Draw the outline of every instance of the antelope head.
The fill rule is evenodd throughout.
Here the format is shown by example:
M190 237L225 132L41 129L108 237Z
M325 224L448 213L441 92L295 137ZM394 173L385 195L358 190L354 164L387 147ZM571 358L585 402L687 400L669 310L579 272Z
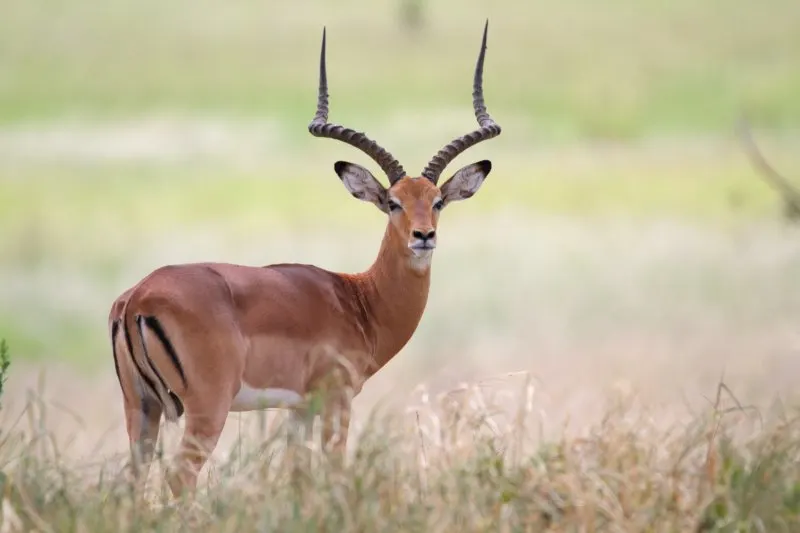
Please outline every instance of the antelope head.
M323 33L320 62L318 103L316 114L308 129L313 135L343 141L361 150L376 162L388 177L389 187L385 187L362 165L338 160L334 165L334 170L353 197L371 203L388 216L390 226L405 244L404 252L416 267L423 269L428 266L437 242L437 227L440 213L449 203L469 198L475 194L492 169L491 161L484 160L469 164L458 170L439 187L439 177L447 165L471 146L500 134L501 128L488 114L483 98L482 81L488 26L487 19L474 75L473 90L473 106L479 128L448 143L431 159L418 177L408 176L400 163L386 150L362 133L327 121L328 111L328 96L325 54L326 50L325 29Z

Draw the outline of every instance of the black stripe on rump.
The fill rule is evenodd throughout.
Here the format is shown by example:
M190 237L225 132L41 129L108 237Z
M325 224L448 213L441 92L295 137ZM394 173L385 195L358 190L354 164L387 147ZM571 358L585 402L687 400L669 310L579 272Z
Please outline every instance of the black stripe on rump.
M153 373L165 392L169 391L166 381L157 369L150 358L144 338L144 333L142 324L143 318L141 315L136 318L138 332L145 360L148 366Z
M145 317L140 317L140 322L143 318L145 324L158 338L171 360L176 370L180 376L182 383L185 388L187 387L187 382L184 371L173 345L168 338L162 326L155 316L149 316Z
M144 369L134 355L132 342L127 323L123 314L122 325L127 349L138 371L140 376L149 390L149 392L152 398L158 399L159 397L155 387L155 384L146 373Z
M112 354L113 355L115 371L120 385L120 388L122 392L123 398L128 399L123 386L121 377L120 368L116 346L116 340L117 334L119 330L119 319L112 322L111 330L111 334Z
M184 407L182 402L178 396L173 392L169 390L169 395L174 403L176 411L176 415L179 419L183 415L184 411Z
M156 376L162 386L163 389L168 395L174 404L177 416L180 417L183 412L183 404L176 394L170 390L163 377L152 362L148 353L144 337L144 326L148 325L148 318L153 320L159 327L158 331L163 334L159 324L154 317L145 317L140 315L136 318L140 339L146 360L150 368ZM170 351L172 345L167 341L165 348L169 346L168 352L173 362L177 362L177 359L174 354L174 350ZM185 386L186 384L183 369L178 362L177 369ZM162 342L167 338L162 338L156 330L156 334Z

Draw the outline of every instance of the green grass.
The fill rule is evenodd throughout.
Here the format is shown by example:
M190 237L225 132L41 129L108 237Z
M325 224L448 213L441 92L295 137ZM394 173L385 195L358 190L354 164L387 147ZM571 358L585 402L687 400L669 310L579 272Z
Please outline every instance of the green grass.
M11 362L6 339L0 337L0 409L2 409L2 398L4 391L6 381L8 377L8 372Z
M795 1L771 0L768 5L739 0L656 2L612 1L599 6L588 0L520 4L509 0L486 4L449 1L425 4L426 26L418 33L400 27L397 2L366 6L353 0L330 5L319 0L288 8L279 2L161 2L120 0L76 3L12 0L5 3L0 28L0 63L5 74L0 81L0 122L80 115L107 118L162 111L267 117L288 121L302 137L312 112L321 26L328 26L330 77L334 120L357 122L365 117L387 118L410 110L463 109L468 120L470 81L484 18L491 19L490 48L486 77L487 101L502 123L516 118L547 140L567 140L590 137L629 138L655 133L716 132L727 130L742 108L750 108L760 125L790 128L800 123L800 75L795 67L800 53L800 19Z
M196 164L125 163L25 162L10 163L2 171L8 178L0 180L0 223L7 238L28 240L25 231L54 231L53 239L80 246L76 238L82 231L122 231L133 226L142 232L200 224L228 227L283 224L302 232L333 224L352 226L376 219L370 207L352 200L331 170L329 162L317 156L295 165L294 175L275 180L273 162L260 162L247 168L219 162ZM586 159L586 153L549 154L548 160L505 163L503 150L495 158L495 170L478 195L462 208L460 203L453 211L472 218L507 209L590 217L619 214L647 218L670 216L707 223L780 217L780 199L759 177L744 156L733 151L693 158L688 146L684 154L680 148L664 148L664 155L650 159L628 148L615 158L601 159L582 165L571 164L570 158ZM783 166L793 170L793 155L778 159Z
M6 280L0 318L0 330L13 344L22 358L67 360L90 368L107 359L106 316L114 297L160 264L204 260L265 264L285 261L312 262L333 270L356 271L365 268L373 258L385 221L372 206L352 200L334 174L324 153L292 164L290 154L270 159L262 156L244 165L222 158L188 162L52 159L9 156L0 173L0 268ZM456 330L440 340L426 328L450 331L451 314L434 302L446 302L455 289L449 271L458 271L460 277L493 270L485 251L494 249L514 264L537 252L553 257L587 293L586 303L571 302L587 316L564 319L589 325L608 313L603 302L616 296L600 285L605 274L596 270L593 251L579 237L596 225L603 236L615 223L648 229L661 220L696 226L700 233L746 232L748 227L779 222L780 206L774 193L758 178L742 155L727 151L701 150L699 156L687 148L657 145L649 149L573 149L563 152L543 152L529 162L504 148L496 156L493 174L473 200L450 207L442 220L441 278L421 330L419 349L456 343ZM512 301L487 297L494 289L479 280L467 290L473 297L469 320L496 334L513 334L514 309L524 309ZM575 220L553 226L573 248L560 250L558 242L537 245L532 236L546 234L547 220ZM465 237L480 226L495 227L502 238L472 243ZM711 280L726 276L733 267L723 259L703 267ZM763 142L781 166L793 168L793 161L773 142ZM642 267L641 290L647 293L655 289L645 284L647 269L661 268L649 259L635 259L650 266ZM725 287L738 293L748 281L742 278ZM650 315L650 307L639 303L633 315ZM699 296L713 308L719 299L710 293ZM588 262L588 267L576 270L571 266L576 257ZM519 272L516 279L530 281L531 273ZM451 264L449 257L463 257L463 263ZM669 269L681 260L677 256L668 260ZM786 274L794 272L789 253ZM732 300L728 307L736 310L741 303ZM675 244L677 255L687 246ZM630 236L631 247L637 246L635 235Z

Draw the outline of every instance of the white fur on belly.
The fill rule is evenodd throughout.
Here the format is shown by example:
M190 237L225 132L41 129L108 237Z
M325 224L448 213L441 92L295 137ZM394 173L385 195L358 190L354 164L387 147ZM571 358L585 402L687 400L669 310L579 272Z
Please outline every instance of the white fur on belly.
M301 395L294 391L286 389L274 388L259 389L251 387L243 382L241 387L234 399L230 411L250 411L281 407L290 407L300 403L303 399Z

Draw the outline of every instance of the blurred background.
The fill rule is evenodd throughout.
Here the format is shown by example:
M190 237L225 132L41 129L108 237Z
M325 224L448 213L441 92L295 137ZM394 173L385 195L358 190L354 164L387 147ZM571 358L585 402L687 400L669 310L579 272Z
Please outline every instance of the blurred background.
M361 163L386 180L372 160L344 143L311 137L306 128L314 113L321 32L327 26L331 120L369 133L416 175L442 145L476 127L471 105L471 81L484 21L490 20L484 87L488 109L504 130L501 136L465 152L444 173L484 157L494 161L493 173L475 198L449 207L442 218L428 309L412 342L364 389L364 403L423 384L443 390L462 380L491 380L500 373L527 370L535 376L542 413L580 416L596 404L594 392L610 388L642 393L653 400L702 397L723 373L741 396L767 397L790 392L800 369L800 229L784 217L781 198L752 167L735 135L736 120L747 111L758 142L770 161L800 188L800 4L793 0L551 1L394 0L386 2L327 1L91 0L80 1L4 0L0 24L0 332L11 348L10 400L22 400L44 371L48 393L77 413L123 431L121 403L108 342L107 315L114 298L164 263L219 261L258 265L301 261L344 272L365 270L376 254L386 218L370 205L352 199L332 171L337 158Z

